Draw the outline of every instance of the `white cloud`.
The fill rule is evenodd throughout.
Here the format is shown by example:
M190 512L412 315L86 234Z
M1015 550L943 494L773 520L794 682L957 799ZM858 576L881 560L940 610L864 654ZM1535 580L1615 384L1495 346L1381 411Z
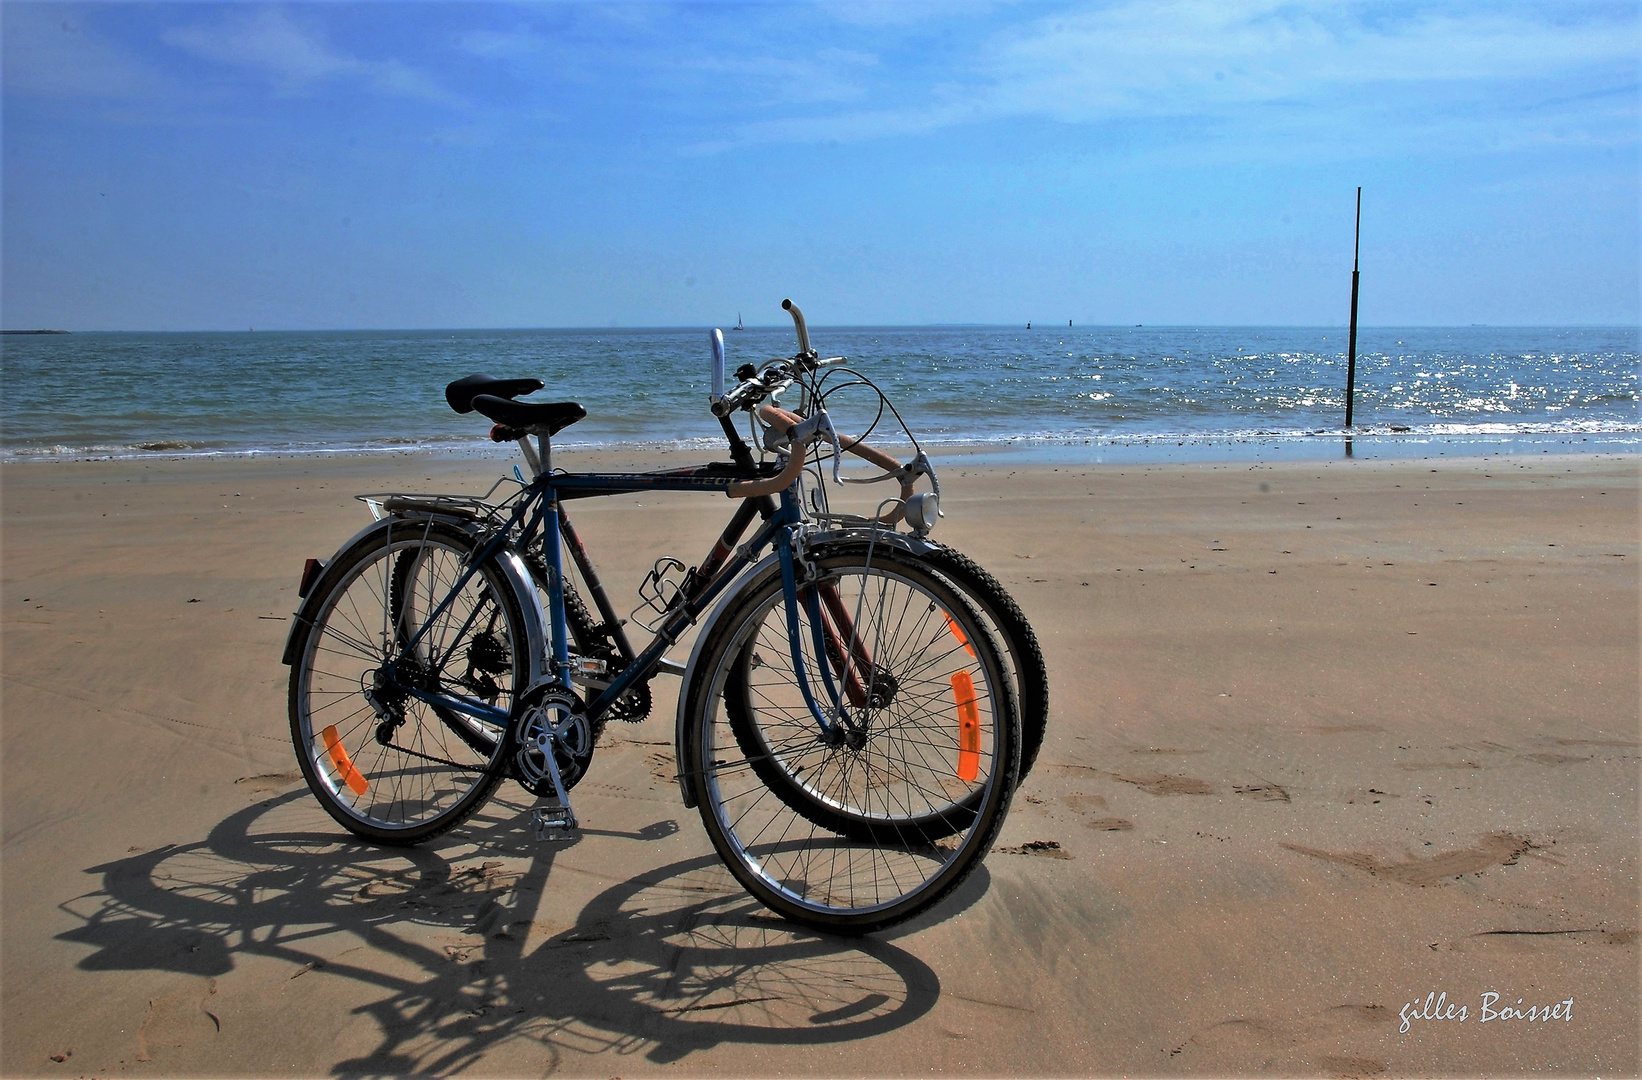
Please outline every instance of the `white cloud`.
M1635 58L1638 38L1634 20L1622 28L1605 25L1565 26L1486 8L1470 15L1426 14L1367 26L1333 3L1175 1L1171 3L1129 3L1043 19L1000 44L983 63L977 96L992 113L1034 113L1068 121L1111 119L1116 116L1199 112L1224 106L1284 100L1302 101L1343 89L1390 84L1528 79Z
M476 56L493 58L527 56L545 51L549 44L546 39L527 29L511 31L481 30L465 32L458 40L458 46L464 51Z
M299 93L318 83L336 80L353 80L376 92L451 105L461 102L426 74L395 59L367 61L338 51L318 32L297 24L280 9L265 8L246 14L237 14L213 24L195 24L166 31L164 42L208 60L261 73L272 79L282 93Z
M677 66L721 79L762 103L840 103L859 100L867 95L867 88L859 79L860 74L879 66L879 58L868 52L827 47L800 58L760 55L740 55L730 52L708 52L700 56L679 58Z
M819 0L816 6L837 21L856 25L880 27L910 25L959 14L972 16L984 13L995 5L977 0Z
M164 84L159 74L88 28L76 9L66 6L5 4L0 10L0 42L3 46L4 81L7 92L62 98L128 98L155 91Z
M1615 19L1558 19L1532 8L1510 9L1496 6L1389 14L1322 1L1127 0L1118 4L1082 5L1011 26L995 35L939 81L902 90L896 103L880 97L881 106L752 121L738 126L724 143L867 139L930 131L966 123L1033 117L1081 125L1163 117L1304 129L1324 116L1394 110L1412 130L1440 126L1442 109L1491 96L1501 87L1525 87L1541 80L1590 80L1598 72L1632 81L1642 40L1634 12L1624 10Z

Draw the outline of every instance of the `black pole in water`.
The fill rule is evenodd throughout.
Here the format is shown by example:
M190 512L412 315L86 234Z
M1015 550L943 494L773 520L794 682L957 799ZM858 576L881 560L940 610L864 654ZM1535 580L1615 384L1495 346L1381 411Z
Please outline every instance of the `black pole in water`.
M1361 200L1361 186L1357 190L1356 225L1356 236L1354 242L1354 249L1348 346L1348 364L1345 425L1348 430L1353 426L1353 407L1358 308L1359 269Z

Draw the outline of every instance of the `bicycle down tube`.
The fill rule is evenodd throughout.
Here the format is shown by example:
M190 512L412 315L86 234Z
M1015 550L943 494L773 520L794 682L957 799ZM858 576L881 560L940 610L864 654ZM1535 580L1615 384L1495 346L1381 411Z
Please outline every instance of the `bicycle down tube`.
M560 500L566 492L570 498L620 494L643 490L725 490L744 476L703 474L704 469L656 474L565 474L538 479L512 511L507 525L482 545L446 595L405 646L413 650L484 561L503 549L520 521L529 519L521 534L527 538L541 531L547 574L547 615L553 652L551 666L553 682L567 689L570 684L569 638L564 599L564 540L575 535ZM694 587L666 617L648 646L635 655L623 635L612 635L630 661L587 705L588 716L596 718L637 682L654 674L666 652L761 552L772 544L780 551L791 598L798 592L791 556L793 529L802 519L802 510L790 491L782 491L781 505L772 508L769 496L748 498L740 505L708 557L698 569ZM834 703L833 713L852 728L827 662L827 639L836 635L831 620L823 617L815 588L802 589L816 641L816 653L826 697ZM505 725L508 712L458 695L405 686L406 692L424 703ZM608 626L620 627L595 571L577 536L571 553ZM834 726L826 711L815 701L807 677L800 682L818 727L825 733ZM788 631L796 671L808 674L798 636L801 621L793 617ZM766 522L745 545L735 544L755 514L765 513Z

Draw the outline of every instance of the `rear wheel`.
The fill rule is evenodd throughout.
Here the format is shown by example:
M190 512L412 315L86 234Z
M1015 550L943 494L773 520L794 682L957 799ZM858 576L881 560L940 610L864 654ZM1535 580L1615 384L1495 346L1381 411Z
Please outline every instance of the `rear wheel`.
M379 843L410 844L436 836L461 823L484 803L503 777L507 712L528 678L523 613L507 579L493 563L483 566L453 593L474 545L466 533L453 525L422 520L374 533L334 558L314 587L321 598L292 666L288 701L292 735L302 772L327 813L355 834ZM495 711L489 718L424 701L420 694L463 699Z
M883 565L913 566L927 573L933 571L971 606L992 637L999 660L1013 685L1021 717L1021 780L1041 745L1047 712L1047 681L1043 658L1035 635L1016 603L991 575L960 553L940 547L916 555L891 546L850 543L828 545L827 552L845 553ZM852 821L839 808L811 796L806 785L783 775L780 757L764 756L757 767L768 785L818 824L857 836L869 835L878 825L875 819ZM725 686L725 707L735 733L745 741L760 728L755 688L758 678L754 642L750 640L737 660L735 675ZM896 827L917 827L931 840L965 827L979 802L979 794L971 791L960 804L926 809L913 820L896 821ZM946 625L956 644L968 647L955 620ZM841 670L834 656L833 670ZM850 613L841 613L847 623Z
M946 578L974 604L996 636L1004 658L1015 680L1016 697L1021 716L1022 745L1020 779L1024 781L1036 761L1045 736L1049 711L1049 692L1046 663L1035 632L1015 600L995 577L963 553L942 545L932 545L930 550L918 556L921 564L934 569Z

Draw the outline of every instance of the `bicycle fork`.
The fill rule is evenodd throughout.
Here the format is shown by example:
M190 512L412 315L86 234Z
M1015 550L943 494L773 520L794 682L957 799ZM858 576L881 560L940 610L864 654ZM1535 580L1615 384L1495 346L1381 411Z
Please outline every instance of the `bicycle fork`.
M794 555L797 537L789 533L777 546L781 569L789 646L798 688L824 743L859 749L867 735L866 709L883 705L882 680L858 632L855 622L833 582L817 580L813 569L802 555ZM813 648L828 709L816 700L804 655L799 608L801 603L810 625ZM805 581L799 581L799 563L804 563Z

